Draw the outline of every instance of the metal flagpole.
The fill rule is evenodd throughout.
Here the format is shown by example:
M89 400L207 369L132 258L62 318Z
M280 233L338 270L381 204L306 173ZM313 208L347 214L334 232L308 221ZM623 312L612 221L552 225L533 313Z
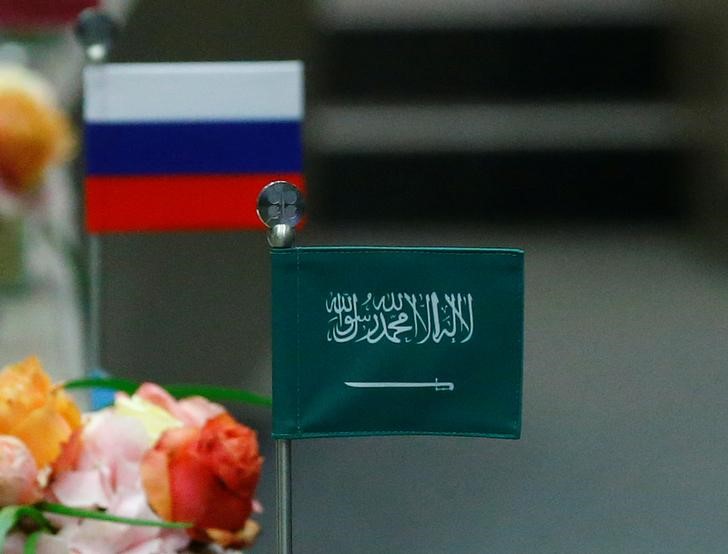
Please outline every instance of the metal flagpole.
M89 297L87 360L87 373L99 369L101 365L101 320L102 270L102 254L100 237L96 234L88 236L88 255ZM118 31L118 25L111 17L99 10L90 8L85 10L80 14L75 27L75 34L84 51L86 64L102 64L106 62L112 43Z
M100 331L101 321L101 290L102 286L101 255L101 244L99 236L94 234L88 238L88 251L89 293L88 335L87 354L87 373L90 373L101 368L101 335Z
M270 248L292 248L295 240L295 226L303 216L304 210L303 198L299 190L292 184L284 181L276 181L267 185L260 193L258 199L258 215L269 229L267 237ZM292 554L292 516L291 463L291 439L276 440L277 478L277 541L279 554Z
M277 516L278 520L277 529L277 536L278 552L281 554L292 554L292 508L291 485L291 439L276 440L277 476Z

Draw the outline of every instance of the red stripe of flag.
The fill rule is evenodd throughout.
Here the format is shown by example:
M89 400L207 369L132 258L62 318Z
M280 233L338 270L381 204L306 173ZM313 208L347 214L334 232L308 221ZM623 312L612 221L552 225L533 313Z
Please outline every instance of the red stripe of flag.
M301 173L287 174L221 175L104 176L89 176L86 180L86 226L90 233L146 231L207 230L259 229L264 227L256 213L257 198L261 189L271 181L280 180L290 181L304 191L305 184Z
M98 6L99 0L0 0L0 25L4 27L16 25L21 27L28 26L41 26L62 24L74 20L83 9Z

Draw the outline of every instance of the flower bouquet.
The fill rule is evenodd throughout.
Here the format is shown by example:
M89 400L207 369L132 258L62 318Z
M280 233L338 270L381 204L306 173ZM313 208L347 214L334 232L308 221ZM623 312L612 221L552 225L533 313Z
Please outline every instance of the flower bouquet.
M81 380L54 385L35 357L0 370L0 553L79 554L167 554L195 549L242 549L252 545L261 529L251 516L262 509L254 497L263 462L258 450L257 433L236 421L216 400L227 399L269 404L268 399L240 391L211 387L161 387L152 383L137 384L123 380ZM117 390L112 406L82 414L67 389L100 386Z

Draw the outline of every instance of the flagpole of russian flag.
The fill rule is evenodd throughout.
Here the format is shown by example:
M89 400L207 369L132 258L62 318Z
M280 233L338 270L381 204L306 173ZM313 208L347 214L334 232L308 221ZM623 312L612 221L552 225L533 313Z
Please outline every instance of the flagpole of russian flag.
M270 181L287 180L303 189L301 128L304 109L302 63L297 61L276 62L109 64L87 66L84 73L85 99L84 107L87 174L86 181L86 220L88 232L95 233L195 230L221 230L263 228L255 212L258 192Z

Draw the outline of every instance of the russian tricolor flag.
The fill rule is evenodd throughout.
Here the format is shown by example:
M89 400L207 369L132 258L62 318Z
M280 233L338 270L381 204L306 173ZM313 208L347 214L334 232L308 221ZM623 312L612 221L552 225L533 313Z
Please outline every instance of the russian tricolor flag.
M112 64L87 67L84 74L85 92L84 112L86 125L86 223L91 233L143 231L246 229L263 227L256 215L257 195L264 186L273 180L287 180L303 188L301 127L303 115L303 68L301 62L147 64Z

